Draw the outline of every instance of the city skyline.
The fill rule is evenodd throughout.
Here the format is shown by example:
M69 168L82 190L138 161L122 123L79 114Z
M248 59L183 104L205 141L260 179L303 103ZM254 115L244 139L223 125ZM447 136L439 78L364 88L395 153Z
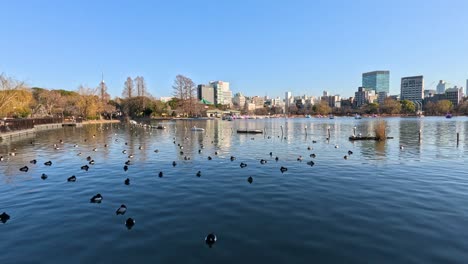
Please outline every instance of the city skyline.
M337 1L324 3L292 2L244 2L220 3L212 1L157 3L142 1L137 3L123 2L118 5L103 1L98 3L87 1L78 3L54 1L19 3L11 1L3 4L4 13L0 18L0 23L6 25L7 41L0 43L0 72L24 81L30 85L52 89L76 90L80 83L94 88L100 84L102 71L111 97L121 96L125 79L129 76L144 76L148 86L148 92L157 97L172 95L172 84L177 74L182 74L193 79L196 84L204 84L216 79L229 82L233 93L249 91L249 95L284 97L284 91L291 91L293 95L320 95L324 90L346 97L351 97L361 84L361 73L383 69L390 71L390 94L399 94L401 77L425 75L425 89L435 89L439 80L445 80L450 86L464 86L468 77L468 70L465 63L468 59L465 48L468 44L468 34L464 29L463 16L451 15L451 19L442 19L440 13L455 14L468 8L467 1L453 1L441 3L436 1L422 1L382 3L376 6L370 1L353 2ZM450 36L457 41L446 42L439 35ZM198 14L211 14L213 19L204 19ZM181 35L189 41L177 41ZM21 13L22 20L14 16Z

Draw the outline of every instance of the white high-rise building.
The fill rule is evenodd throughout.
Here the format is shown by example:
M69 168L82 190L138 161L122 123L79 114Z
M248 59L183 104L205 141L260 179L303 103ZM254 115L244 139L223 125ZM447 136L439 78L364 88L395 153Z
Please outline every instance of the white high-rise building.
M215 104L227 105L231 105L232 103L232 91L231 91L229 86L229 82L219 81L212 81L208 84L214 88L214 98Z
M447 88L446 86L446 82L444 80L440 80L437 86L436 90L437 94L444 94Z
M422 75L420 76L403 77L401 80L401 100L419 101L422 101L424 94L424 80Z

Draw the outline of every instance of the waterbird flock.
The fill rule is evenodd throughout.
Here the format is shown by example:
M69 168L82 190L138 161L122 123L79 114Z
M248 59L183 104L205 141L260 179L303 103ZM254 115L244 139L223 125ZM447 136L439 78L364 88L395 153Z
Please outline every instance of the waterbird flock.
M211 233L206 236L205 241L208 246L212 247L218 239L214 233ZM95 161L90 155L85 158L88 163L80 167L81 170L88 171L91 167L88 165L94 165ZM98 193L90 198L90 203L96 203L98 204L103 202L104 198L100 193ZM129 166L133 163L129 160L135 158L133 153L127 156L128 160L124 164L123 168L124 172L128 172ZM130 230L134 227L136 222L133 218L129 217L125 222L125 226ZM122 203L116 211L116 215L124 215L127 211L127 206ZM10 220L11 216L4 212L0 216L0 221L5 224ZM60 139L58 144L54 144L53 147L56 150L60 150L59 144L66 147L64 141ZM76 182L78 178L74 175L67 178L67 182ZM179 155L184 155L183 148L183 142L177 144L180 151ZM24 166L18 169L26 174L29 170L29 166ZM283 174L287 172L288 168L284 166L280 166L279 171ZM350 149L344 157L344 159L348 159L353 153ZM247 179L248 184L252 184L254 180L253 176L249 176ZM52 166L53 162L50 160L44 162L44 166ZM47 174L42 173L40 178L45 181L48 177ZM267 164L267 159L259 159L261 165ZM124 185L130 185L130 178L126 178L124 181ZM247 163L242 161L239 168L243 168L247 167ZM302 155L298 155L297 161L302 162L304 158ZM314 161L310 160L305 163L311 166L315 165ZM197 178L202 176L202 171L198 170L196 173ZM233 162L238 159L234 156L230 156L229 160ZM37 164L37 159L33 159L29 163L33 165ZM317 154L311 153L308 157L315 159ZM164 174L162 170L157 175L161 179ZM10 152L8 156L16 156L17 152ZM177 162L173 160L172 164L173 168L177 166ZM201 145L198 154L202 154L203 145ZM96 153L99 149L95 147L91 150ZM125 149L120 152L126 155L128 151ZM218 156L220 152L214 151L214 156ZM279 162L279 157L275 156L274 161ZM73 148L78 148L79 144L73 144ZM139 146L138 150L144 150L144 146ZM308 145L307 150L310 151L314 149ZM190 156L185 156L184 160L190 160ZM213 160L212 156L207 156L207 160ZM273 152L269 152L270 158L273 158ZM155 149L153 153L159 153L159 149ZM4 161L4 156L0 156L0 161ZM83 152L79 152L76 156L81 156ZM335 145L335 149L339 149L339 145ZM174 137L173 143L176 144L177 142ZM116 145L120 140L115 139ZM105 144L104 147L108 148L109 144ZM123 145L128 146L127 141ZM88 138L83 140L87 142ZM312 143L317 143L317 141L313 141ZM96 138L95 134L92 138ZM268 137L269 140L272 137ZM84 148L83 151L87 151Z

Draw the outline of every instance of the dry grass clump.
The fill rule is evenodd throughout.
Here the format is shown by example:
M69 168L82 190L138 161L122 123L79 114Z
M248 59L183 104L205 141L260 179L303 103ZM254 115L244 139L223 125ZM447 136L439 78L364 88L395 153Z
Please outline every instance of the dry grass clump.
M386 140L387 136L386 135L386 123L383 121L379 121L375 127L375 133L376 139L380 141L385 140Z

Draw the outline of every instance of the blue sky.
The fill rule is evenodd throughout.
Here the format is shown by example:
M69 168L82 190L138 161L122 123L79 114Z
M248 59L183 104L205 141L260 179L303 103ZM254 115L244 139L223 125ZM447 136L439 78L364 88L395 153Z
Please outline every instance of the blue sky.
M166 1L66 1L27 0L23 1L1 0L0 28L3 35L0 44L0 72L25 81L30 85L56 89L74 90L81 84L96 87L103 71L111 96L120 96L126 76L144 76L151 94L158 97L172 95L171 86L176 75L183 74L193 79L196 84L216 80L230 81L233 92L242 92L247 95L284 96L284 91L291 91L295 94L321 95L323 90L344 96L352 96L361 82L361 73L374 70L390 70L391 77L390 84L392 94L398 94L401 76L425 75L426 89L434 88L440 78L452 84L465 87L468 76L468 0L386 1L348 0L336 1L279 1L255 0L210 1L206 0Z

